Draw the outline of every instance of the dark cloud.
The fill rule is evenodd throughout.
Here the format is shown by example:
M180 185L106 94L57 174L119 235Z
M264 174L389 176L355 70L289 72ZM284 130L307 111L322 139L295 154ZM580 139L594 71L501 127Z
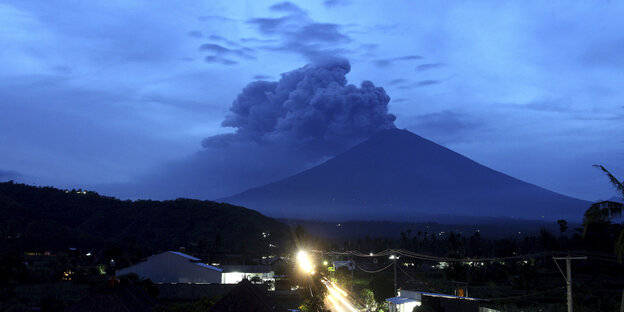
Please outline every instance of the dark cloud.
M399 102L405 102L409 100L410 99L404 98L394 98L390 101L398 103Z
M238 63L238 61L231 59L233 58L249 60L253 60L257 58L253 54L252 56L253 49L246 48L234 49L227 48L217 44L212 43L208 43L202 45L199 47L200 51L205 51L211 53L211 55L206 56L204 60L209 63L219 63L227 65L233 65Z
M408 81L405 79L395 79L391 81L390 80L389 84L392 85L402 84Z
M245 43L252 43L261 44L274 43L279 41L276 39L268 39L250 38L242 38L238 41Z
M446 66L446 64L442 63L428 63L426 64L418 65L416 68L417 71L422 71L434 69Z
M278 12L297 13L305 13L305 11L300 8L296 5L290 2L282 2L273 5L269 7L270 10Z
M237 20L224 16L214 15L205 15L203 16L199 16L198 19L200 21L209 21L213 20L222 21L226 21L230 22L235 21Z
M201 31L195 30L193 30L188 32L188 35L194 38L203 38L203 33Z
M390 58L378 59L374 61L374 64L381 67L384 67L392 65L396 62L399 61L403 61L418 60L423 58L422 56L414 55L407 55L409 56L396 57Z
M331 157L381 130L394 128L394 115L388 113L388 103L390 99L382 87L376 87L371 81L363 81L359 87L348 83L345 76L350 70L350 63L343 59L334 59L307 66L282 74L279 81L255 81L248 84L231 104L230 112L222 122L222 126L234 128L235 132L208 137L203 140L204 149L184 160L164 167L162 175L144 178L149 181L166 181L166 185L147 185L141 192L161 198L183 196L203 198L219 198L296 173Z
M214 42L220 42L236 48L239 48L244 51L250 52L254 52L254 49L242 46L242 45L234 41L228 39L222 36L216 35L213 35L215 34L209 36L206 38Z
M443 81L437 80L422 80L415 83L414 86L419 87L421 87L433 85L441 83Z
M216 55L210 55L212 56L207 56L203 59L207 63L213 63L227 65L234 65L238 64L238 61L237 61L223 57Z
M434 80L430 79L428 80L422 80L409 84L398 86L399 89L408 90L408 89L424 87L430 86L442 83L444 81L440 80Z
M447 110L438 112L420 115L406 118L407 122L412 126L408 127L418 134L443 144L461 142L470 142L472 137L472 131L483 127L483 121L476 117L470 114Z
M259 74L260 75L255 75L253 78L253 79L258 80L266 80L274 78L271 76Z
M325 0L323 3L326 7L331 8L338 6L343 6L350 5L351 3L351 1L345 0Z
M286 15L275 18L254 18L247 21L250 24L256 26L258 31L262 34L268 36L277 37L277 41L273 43L267 43L260 48L272 51L280 51L296 53L302 55L312 62L315 62L325 57L333 57L345 54L346 50L342 45L353 41L349 36L341 32L341 25L330 23L323 23L315 22L310 18L306 12L290 2L286 2L271 6L272 10L286 13Z

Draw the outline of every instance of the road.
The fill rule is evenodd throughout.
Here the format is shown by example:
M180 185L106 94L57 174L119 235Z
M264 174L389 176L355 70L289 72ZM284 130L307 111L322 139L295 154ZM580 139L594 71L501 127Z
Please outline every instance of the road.
M337 285L330 281L324 278L322 280L328 290L327 297L325 301L326 306L333 312L361 312L356 307L349 302L347 293Z

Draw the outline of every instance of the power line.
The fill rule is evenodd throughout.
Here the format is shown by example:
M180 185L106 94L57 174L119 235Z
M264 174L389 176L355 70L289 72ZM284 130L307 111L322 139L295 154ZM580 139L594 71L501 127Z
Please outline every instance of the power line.
M367 270L366 270L362 268L358 265L357 266L357 262L353 261L356 267L362 271L368 273L378 273L385 270L386 269L393 265L393 263L390 263L384 267L380 269L371 271Z
M417 253L402 249L387 249L377 253L370 253L368 254L353 250L342 252L330 251L332 252L324 252L324 254L331 255L346 255L358 257L378 257L394 255L429 261L444 262L480 262L503 261L527 259L550 256L552 254L548 252L535 253L523 255L518 255L503 257L475 258L460 258L440 257Z

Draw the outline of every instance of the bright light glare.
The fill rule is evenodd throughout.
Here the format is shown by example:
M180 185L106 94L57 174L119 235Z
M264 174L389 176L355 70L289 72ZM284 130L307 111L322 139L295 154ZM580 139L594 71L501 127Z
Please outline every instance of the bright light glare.
M345 297L347 297L347 293L339 287L339 286L332 282L330 282L332 287L335 289Z
M299 251L297 254L297 260L301 269L305 272L308 273L313 274L314 270L314 267L311 262L306 252L304 251Z
M338 288L335 288L333 284L332 287L328 287L329 293L329 295L336 299L340 302L351 311L354 312L359 312L343 297L346 293L341 296L341 295L338 290ZM342 290L339 291L343 292Z

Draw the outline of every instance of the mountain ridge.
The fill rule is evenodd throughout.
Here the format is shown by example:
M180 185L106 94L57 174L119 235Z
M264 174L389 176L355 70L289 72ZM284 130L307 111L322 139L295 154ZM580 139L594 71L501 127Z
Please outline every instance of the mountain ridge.
M445 147L405 130L393 129L383 131L339 155L319 165L284 179L248 190L220 200L256 209L268 215L279 217L327 220L363 220L367 219L393 221L414 220L435 220L443 215L497 217L506 217L537 220L544 219L548 220L565 218L580 219L590 203L556 193L489 168Z

